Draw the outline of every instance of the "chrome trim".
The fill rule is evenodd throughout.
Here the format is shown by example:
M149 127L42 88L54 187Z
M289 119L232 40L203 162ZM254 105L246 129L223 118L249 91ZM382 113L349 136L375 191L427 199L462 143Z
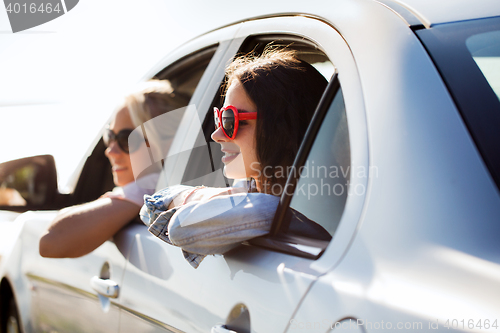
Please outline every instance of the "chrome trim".
M67 284L52 280L33 274L29 273L25 275L29 278L27 279L38 281L44 283L64 289L68 290L89 298L97 300L98 298L97 294L94 294Z
M169 325L159 321L155 319L138 312L127 307L123 306L119 304L114 304L121 310L130 313L130 314L139 318L147 322L157 326L163 329L165 329L172 333L185 333L185 332Z
M185 332L169 325L152 318L122 305L111 300L111 304L116 307L123 311L127 312L145 321L155 325L161 328L166 330L171 333L185 333ZM31 273L27 273L26 275L29 279L37 281L62 288L79 294L86 297L93 299L98 300L98 296L86 291L66 284L45 278Z
M374 0L377 2L386 7L398 15L401 19L405 21L407 25L411 28L420 28L418 27L430 28L430 23L428 22L422 17L410 9L393 0Z
M90 283L93 289L98 293L103 296L110 298L117 298L119 294L119 289L120 289L117 283L112 280L108 279L102 279L97 276L93 276L90 281Z

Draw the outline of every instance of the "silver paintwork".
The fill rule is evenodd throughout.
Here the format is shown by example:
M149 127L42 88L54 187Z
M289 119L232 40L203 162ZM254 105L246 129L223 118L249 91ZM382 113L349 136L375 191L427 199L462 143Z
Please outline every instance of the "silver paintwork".
M372 169L368 178L352 178L368 189L364 195L349 197L339 228L325 253L315 261L246 246L222 256L207 257L198 270L193 270L184 260L179 250L156 239L142 225L131 225L89 255L78 259L42 259L38 254L38 238L56 212L1 213L2 224L9 225L12 244L3 248L0 272L13 286L24 330L30 332L56 327L72 330L98 331L204 332L220 329L237 305L244 303L250 314L252 332L326 332L335 322L346 323L349 319L363 321L364 326L351 329L358 332L374 332L373 323L423 323L423 330L431 330L439 322L438 332L449 332L441 325L448 319L500 319L500 250L490 235L500 232L500 196L441 79L424 49L408 26L417 22L396 14L396 6L390 8L392 1L339 0L326 3L289 3L290 11L301 15L280 15L274 3L262 9L262 16L278 16L248 20L241 11L224 16L219 24L230 24L229 19L242 22L204 35L185 44L153 68L145 78L186 54L218 41L221 45L193 97L194 113L206 110L222 77L221 70L248 34L271 32L290 33L313 39L337 67L345 100L350 134L352 165ZM432 1L395 1L427 26L445 22L500 14L500 7L495 0L483 0L475 4L465 1L445 1L438 6ZM107 262L111 268L111 278L121 290L118 296L103 304L90 282ZM195 116L184 120L172 149L184 150L193 146L198 129ZM186 161L177 161L170 171L180 178Z

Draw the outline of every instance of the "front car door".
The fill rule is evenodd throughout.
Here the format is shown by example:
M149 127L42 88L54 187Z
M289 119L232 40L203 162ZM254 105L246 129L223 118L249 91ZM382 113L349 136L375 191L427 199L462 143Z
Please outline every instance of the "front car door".
M353 141L352 136L358 134L359 126L352 131L348 124L351 120L344 110L352 110L352 122L364 124L362 102L359 98L360 86L357 77L343 76L339 69L339 75L334 75L335 67L353 69L354 63L346 43L333 27L318 20L301 17L282 17L245 22L237 27L233 40L219 44L229 43L220 60L214 62L214 70L206 69L212 76L203 78L198 88L206 87L203 92L196 91L190 104L196 105L183 120L178 134L165 161L165 172L170 183L174 182L192 185L224 186L228 180L223 179L217 147L209 143L209 136L213 129L211 106L221 105L218 89L223 78L224 67L239 50L243 52L261 47L272 40L296 49L300 57L316 66L330 81L325 100L317 111L322 114L310 125L318 129L323 119L340 129L337 136L317 134L323 145L331 145L332 153L341 156L335 161L317 158L313 167L321 172L328 167L326 178L316 178L313 183L320 192L323 182L330 188L330 194L320 199L313 185L297 183L297 188L305 189L304 194L308 202L302 199L282 198L283 205L279 209L271 236L252 241L223 255L208 256L196 270L185 261L180 249L166 244L149 234L145 226L137 225L122 232L123 241L133 244L124 278L121 299L121 331L134 331L147 329L153 331L192 332L223 331L225 326L239 332L284 332L291 324L294 312L314 281L339 261L353 236L362 206L364 195L348 197L349 186L366 187L367 178L353 176L352 170L367 165L365 131ZM286 230L289 207L299 211L328 230L332 241L306 239ZM328 207L331 211L318 210L324 200L333 196L337 203ZM215 38L229 38L221 31L215 31ZM312 129L309 141L313 143L318 130ZM303 152L304 167L311 146ZM318 212L311 215L311 207ZM344 85L350 89L343 90Z

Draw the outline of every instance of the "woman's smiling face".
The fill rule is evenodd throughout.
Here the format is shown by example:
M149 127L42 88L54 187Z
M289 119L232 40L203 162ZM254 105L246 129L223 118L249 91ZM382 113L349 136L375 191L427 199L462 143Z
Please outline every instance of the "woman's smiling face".
M252 177L257 180L260 175L261 168L259 164L256 152L256 144L255 133L257 120L240 121L236 136L234 140L228 139L223 133L221 128L216 129L211 136L213 140L221 145L221 149L225 154L221 161L225 164L224 173L227 178L238 179ZM224 106L232 105L237 108L239 112L256 112L257 110L255 105L249 97L241 84L238 80L233 80L226 93Z
M129 154L125 153L118 145L116 141L112 141L105 151L105 154L108 158L112 166L113 180L116 186L123 186L135 180ZM134 129L134 126L127 108L123 106L115 115L109 127L114 133L118 133L124 129Z

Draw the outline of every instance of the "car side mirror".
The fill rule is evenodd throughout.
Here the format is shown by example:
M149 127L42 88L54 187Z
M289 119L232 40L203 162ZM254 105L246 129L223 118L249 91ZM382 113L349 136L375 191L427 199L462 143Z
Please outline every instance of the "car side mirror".
M53 205L58 193L57 184L57 175L53 156L49 155L41 155L4 162L0 164L0 206L11 208L18 208L22 210L33 209L41 209L48 208Z

